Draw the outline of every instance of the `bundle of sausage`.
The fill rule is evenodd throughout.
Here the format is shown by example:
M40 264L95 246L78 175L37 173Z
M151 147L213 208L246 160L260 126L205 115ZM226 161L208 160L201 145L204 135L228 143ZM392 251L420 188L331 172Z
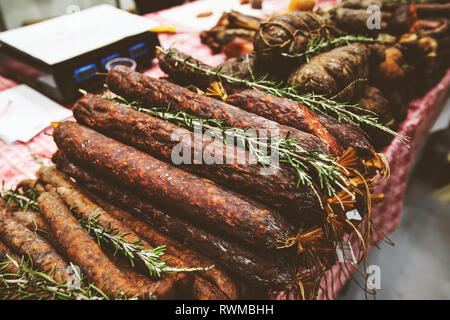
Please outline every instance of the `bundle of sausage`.
M17 189L32 191L39 196L33 210L21 211L18 204L1 202L0 225L1 234L0 247L0 260L3 282L13 281L15 276L23 276L29 272L29 266L22 267L23 260L30 259L33 267L54 279L52 283L47 277L29 294L23 287L20 293L27 294L26 298L52 299L56 296L43 285L47 282L68 294L61 298L69 298L74 294L68 282L76 270L71 267L76 265L88 279L90 288L95 285L97 293L101 292L100 298L174 299L178 298L213 299L237 299L237 288L229 276L218 267L204 269L195 273L187 272L164 273L158 276L149 275L147 267L140 260L131 265L124 257L116 255L117 249L108 242L100 243L99 239L93 239L78 219L96 219L105 233L113 229L113 235L121 235L123 243L138 244L144 250L150 251L159 246L166 246L166 251L161 257L171 270L183 270L198 266L214 266L214 262L198 253L186 248L180 243L164 235L140 220L97 197L84 191L64 174L51 167L43 167L36 173L38 181L23 181ZM5 294L11 294L12 287L1 292ZM15 293L8 298L20 296ZM86 288L82 286L80 290L84 292ZM84 282L85 278L77 278Z
M277 240L285 240L293 235L293 229L277 212L256 202L251 199L224 188L214 183L167 164L133 148L122 144L97 132L72 122L60 123L54 133L55 140L61 152L55 155L54 159L59 169L77 180L81 185L105 198L112 199L119 205L138 214L157 228L188 243L220 263L235 274L254 284L276 287L284 286L290 282L288 268L278 265ZM78 102L76 114L80 120L79 109L86 99L103 99L93 96L89 96ZM270 252L274 257L268 261L263 260L263 252ZM97 101L97 106L109 107L110 101ZM127 116L123 120L133 121L140 118L138 114L135 118ZM117 110L111 109L113 119ZM113 187L118 183L122 188ZM110 135L115 132L106 130Z
M255 286L276 289L282 289L291 284L294 278L290 266L289 251L278 251L279 241L284 242L295 235L293 226L275 210L257 202L253 198L269 203L276 201L280 207L295 209L292 216L303 223L313 224L314 219L302 219L300 207L309 208L317 206L316 199L305 190L295 190L295 175L286 168L282 170L275 176L265 176L261 174L257 165L235 164L224 166L205 165L193 166L183 166L183 168L211 179L207 180L161 161L170 162L175 143L171 139L171 135L182 128L94 95L86 95L74 105L74 114L78 122L126 144L120 143L97 132L72 122L60 123L53 133L60 151L53 157L58 169L75 179L79 185L105 199L111 199L119 206L134 213L153 227L188 244L213 259L215 265L223 266L237 278ZM306 148L312 148L308 144L315 143L325 148L317 139L304 139ZM262 122L268 126L284 127L261 117ZM235 116L237 120L241 111L234 107ZM277 185L287 190L283 193L276 190ZM237 193L231 189L249 194L252 198ZM184 130L181 134L192 135L190 131ZM45 176L39 175L40 180L46 181ZM244 116L240 121L249 121ZM208 148L206 144L199 149ZM308 135L299 131L299 135Z
M233 299L237 297L261 297L268 289L279 290L294 288L301 282L303 297L313 298L317 293L321 276L336 262L335 242L343 238L344 232L353 230L345 222L346 208L360 208L363 214L365 197L370 197L371 185L377 169L377 155L360 130L325 116L316 114L300 104L253 90L235 91L222 101L166 81L145 76L125 67L116 67L109 72L106 81L110 90L122 97L116 98L87 94L74 104L73 112L77 122L57 123L53 135L59 150L53 158L57 168L41 168L37 174L37 182L23 181L20 187L40 194L37 203L42 227L49 235L42 250L55 247L55 258L61 256L61 271L67 264L74 263L97 285L109 293L122 292L131 297L175 298L189 296L199 299ZM318 154L322 157L330 157L345 172L364 172L346 179L354 197L341 202L318 193L320 177L315 177L312 185L300 184L297 170L286 162L280 162L269 175L258 161L248 145L213 138L205 132L197 132L188 120L184 125L164 118L170 111L172 116L190 117L240 130L267 130L270 142L278 137L293 142L303 154ZM169 270L179 271L148 276L148 264L143 259L130 264L125 258L116 256L117 246L99 246L86 231L84 223L94 219L93 227L116 232L127 243L139 243L142 250L150 251L165 244L166 250L163 256ZM6 247L21 255L27 249L26 243L5 243ZM39 267L48 271L48 263L42 263L38 251L33 259ZM19 214L7 214L8 218L20 223ZM215 266L191 272L187 268ZM6 220L4 229L13 232L14 228L6 228L10 220ZM239 284L237 288L223 269ZM106 274L114 275L107 280Z
M299 185L295 171L289 164L281 163L272 174L265 174L260 163L248 161L240 162L233 156L230 162L228 156L237 154L247 160L255 156L247 148L212 139L206 133L191 131L190 127L183 128L160 117L169 111L163 107L169 105L172 113L178 112L201 119L213 119L233 128L275 130L284 138L291 138L306 152L313 151L345 158L349 150L354 150L369 162L374 155L373 149L359 130L324 116L320 116L300 105L253 90L236 91L224 102L193 91L161 79L152 78L123 67L116 67L109 72L106 81L110 90L123 98L117 99L87 94L74 105L73 112L78 123L68 122L59 124L54 132L54 138L59 150L54 159L58 169L77 181L82 187L132 213L153 227L199 250L244 283L254 286L280 290L295 286L302 268L309 269L303 252L317 252L315 246L322 248L320 270L331 267L335 258L333 242L322 228L325 217L321 201L311 186ZM140 107L134 108L126 100L146 107L162 106L161 114L150 114ZM338 237L346 226L337 222L334 235ZM212 156L212 161L202 162L207 154ZM312 297L317 291L317 287L312 286ZM182 157L183 161L175 160L174 155Z
M34 231L34 224L27 224L17 218L17 213L11 212L7 207L3 208L0 218L1 234L1 240L10 250L18 255L29 256L32 260L34 265L44 272L52 276L56 282L64 282L69 280L70 272L69 265L75 264L90 276L95 285L108 295L113 297L120 292L128 297L170 299L176 296L177 287L181 282L186 284L191 280L181 273L174 276L168 276L156 281L146 277L127 267L120 267L111 260L95 241L86 233L58 193L66 190L43 192L38 199L38 204L41 209L40 214L34 221L44 220L40 228L53 238L54 246L39 237Z
M334 96L338 95L342 100L357 98L362 108L380 116L381 123L393 127L395 123L392 118L392 106L376 88L358 85L357 80L368 77L369 62L372 51L367 47L361 44L354 44L337 48L328 52L313 57L310 62L293 71L289 81L303 92L314 92ZM360 129L323 114L312 112L301 104L274 96L260 91L238 87L224 86L229 93L226 98L227 103L250 112L305 132L311 133L326 143L334 154L342 153L342 149L352 147L362 155L370 156L374 148L365 135ZM179 60L189 60L192 65L197 65L213 74L217 69L198 61L175 49L171 49L169 54L159 51L158 58L161 69L169 75L171 80L179 84L190 83L202 89L206 89L212 81L217 81L221 77L206 76L179 62ZM387 143L391 137L386 137L380 130L363 128L368 131L370 139L379 148ZM117 70L106 80L110 82L110 87L117 88L121 95L128 96L117 82L120 77L127 77L127 70ZM225 74L234 74L234 66L225 65L222 69ZM130 92L129 97L133 99L138 96ZM134 77L132 81L139 82L140 78ZM253 63L246 67L257 68ZM245 78L245 72L238 73ZM397 117L400 120L404 113Z

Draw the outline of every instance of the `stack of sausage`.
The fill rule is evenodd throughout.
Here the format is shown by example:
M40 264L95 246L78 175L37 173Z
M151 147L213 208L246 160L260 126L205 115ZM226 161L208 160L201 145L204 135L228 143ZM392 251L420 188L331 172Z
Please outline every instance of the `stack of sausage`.
M166 260L167 266L175 268L188 268L200 266L213 266L214 262L202 255L190 249L146 224L129 213L116 207L95 195L83 190L65 175L54 167L42 167L36 174L38 180L24 180L18 186L18 190L31 191L38 196L35 210L22 211L15 204L0 203L0 260L3 269L6 265L12 273L16 273L17 269L10 259L20 262L23 256L31 259L34 267L44 272L60 283L66 283L73 272L69 267L75 265L99 288L107 295L112 298L125 296L129 298L150 299L237 299L237 290L235 284L223 270L218 267L195 273L180 272L163 274L159 277L149 277L147 266L135 262L136 267L132 268L128 260L115 253L113 246L96 242L80 224L78 219L94 216L103 228L113 230L124 237L127 242L134 243L139 242L144 250L151 250L158 246L165 245L167 250L160 259Z
M295 170L285 164L272 175L263 174L260 164L226 162L227 155L234 154L236 148L220 141L208 139L186 129L100 96L87 94L74 105L73 112L77 122L63 122L54 129L54 139L59 149L53 158L59 170L76 181L79 186L136 215L155 230L174 238L213 260L215 264L225 269L240 283L248 284L252 288L285 289L294 283L298 271L294 267L298 263L295 247L279 250L280 244L296 237L298 231L321 225L323 217L323 211L313 190L306 186L298 186ZM229 126L244 128L279 130L280 134L295 139L304 150L319 150L325 154L342 155L344 150L351 147L362 157L369 159L374 155L373 148L359 130L324 116L319 116L299 105L252 90L243 91L229 97L226 103L164 80L143 75L125 67L117 67L109 71L106 80L109 90L129 101L139 101L148 106L167 106L199 117L219 119ZM193 164L182 163L175 166L171 156L181 149ZM216 163L195 163L209 150L215 150L214 159L223 160ZM241 149L244 159L249 159L248 151ZM332 253L328 265L333 265L334 257ZM184 139L173 141L173 135Z

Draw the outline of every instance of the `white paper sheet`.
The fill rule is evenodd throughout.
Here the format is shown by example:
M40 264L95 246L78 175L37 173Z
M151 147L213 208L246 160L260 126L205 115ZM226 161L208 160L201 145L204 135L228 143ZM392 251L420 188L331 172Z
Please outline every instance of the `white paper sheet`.
M20 85L0 92L0 139L10 144L16 141L28 142L36 135L49 126L52 121L61 121L70 117L73 113L68 109L63 107L30 87L26 85Z
M7 31L0 33L0 40L50 65L58 63L80 55L87 52L100 48L130 36L145 32L158 25L157 23L149 19L132 14L109 5L100 5L79 12L65 15L58 17L32 25Z
M265 16L265 13L275 11L276 8L272 8L274 4L262 2L264 11L257 9L252 9L249 4L241 5L239 0L201 0L163 11L157 15L164 20L171 23L177 27L177 31L183 31L198 32L209 29L216 25L219 19L224 12L228 12L232 10L238 11L244 14L256 16L261 18ZM198 18L197 15L206 12L210 12L213 14L206 17Z

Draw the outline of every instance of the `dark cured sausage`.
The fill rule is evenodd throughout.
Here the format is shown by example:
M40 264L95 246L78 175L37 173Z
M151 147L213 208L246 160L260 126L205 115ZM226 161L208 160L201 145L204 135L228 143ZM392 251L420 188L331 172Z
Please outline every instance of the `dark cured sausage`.
M291 278L288 272L275 263L267 261L244 249L238 249L235 245L216 236L205 232L192 226L190 227L178 219L163 213L156 214L152 207L148 208L144 205L139 210L144 213L143 217L166 234L175 235L178 239L183 240L198 251L208 254L212 259L217 261L223 266L230 269L234 273L253 283L273 288L282 288L289 283Z
M202 89L206 89L212 81L219 81L219 79L193 71L190 67L185 65L181 65L176 61L174 61L174 55L166 54L159 50L157 50L156 55L158 59L159 66L162 71L169 75L171 81L175 81L176 83L184 86L190 84L198 87ZM204 69L211 70L215 69L213 67L202 62L189 56L182 52L174 48L171 48L171 52L172 51L183 60L187 59Z
M137 277L129 278L126 273L118 269L107 257L102 251L98 245L87 233L78 222L55 192L48 192L40 195L38 202L40 208L43 215L47 221L60 247L63 248L69 258L77 265L89 275L96 285L107 293L114 294L118 290L126 294L131 297L136 296L147 298L151 295L155 296L159 299L168 298L173 292L173 281L167 278L153 283L143 276L137 281Z
M227 125L231 127L246 128L251 128L257 130L279 130L277 136L286 137L289 133L289 137L297 140L297 144L307 150L321 150L329 154L327 146L316 137L308 133L303 132L294 128L285 126L270 120L245 111L215 99L191 91L187 89L169 82L165 80L153 78L136 72L129 68L123 66L119 66L110 70L107 76L106 81L109 89L125 98L129 101L140 101L150 106L154 106L165 107L169 106L174 109L187 111L187 113L206 118L211 118L222 120Z
M54 139L59 148L72 160L86 165L93 169L106 175L122 185L133 188L141 194L162 204L176 209L183 214L218 231L223 232L252 246L263 249L276 249L279 245L278 240L285 240L291 237L291 227L275 212L265 207L253 205L234 194L218 186L209 180L203 179L162 162L133 148L106 137L88 128L79 125L74 122L63 122L54 131Z
M71 188L59 187L55 190L61 198L67 205L69 207L76 208L76 214L81 218L87 218L91 215L95 216L97 220L104 229L109 227L116 230L120 234L124 235L124 239L131 243L140 242L144 250L151 250L155 249L143 240L130 229L109 214L100 207L87 198L87 196ZM180 260L175 257L164 254L161 259L167 260L169 266L177 267L181 266L186 267Z
M380 89L367 85L362 91L356 103L362 108L373 113L379 120L381 124L391 129L396 130L395 118L392 112L390 103L384 96ZM392 141L392 135L373 127L364 125L362 127L367 133L377 150L381 150Z
M189 160L193 161L214 149L214 158L221 160L223 164L187 164L182 167L232 189L240 192L261 202L273 207L297 220L312 219L306 215L314 215L313 209L320 210L315 194L309 187L297 186L297 178L294 171L289 166L281 164L280 169L273 174L262 174L260 164L243 164L228 156L240 152L241 159L250 159L248 152L216 140L212 142L203 135L198 135L178 126L134 110L124 105L103 99L99 96L91 95L86 95L75 103L73 110L74 115L78 122L104 134L168 162L170 162L174 149L182 146L182 150L190 150ZM180 142L173 139L174 135L182 137Z
M86 189L99 195L105 199L109 199L118 205L136 213L146 221L159 230L178 239L189 246L217 261L225 268L250 282L272 288L283 288L292 280L287 268L279 266L276 261L270 261L262 258L249 251L202 230L185 221L170 215L156 208L145 200L145 202L132 193L117 187L112 183L87 172L68 160L61 152L55 158L58 169L74 179Z
M300 130L313 134L325 143L335 155L339 155L343 152L343 148L320 122L316 115L306 107L298 103L277 97L260 91L247 89L228 96L226 102L250 112L254 113L285 125L291 126Z
M60 249L54 238L51 235L50 229L45 219L41 216L39 212L31 211L32 210L24 211L16 211L12 210L9 214L11 217L34 233L35 233L50 244L55 250L59 254L64 258L64 253L60 251Z
M312 57L309 62L302 65L289 76L288 81L289 85L296 88L299 92L304 93L312 92L325 95L339 101L352 101L358 94L362 86L359 80L368 78L369 70L369 62L371 53L371 49L366 44L360 43L352 43L347 45L335 48Z
M346 123L342 123L331 117L321 114L316 114L320 122L336 139L340 143L344 149L351 147L357 151L361 156L373 156L373 147L366 137L364 133L360 130L352 125Z
M213 261L191 250L182 247L181 244L170 238L161 234L153 228L146 224L129 213L118 208L92 193L89 193L88 196L108 213L137 234L154 246L166 245L166 252L181 259L192 266L207 266L214 265ZM234 300L237 299L237 292L236 287L232 280L221 270L217 266L213 269L199 273L199 275L212 282L211 287L216 286L222 290L226 298ZM57 170L54 166L48 167L43 166L38 171L38 175L44 183L50 184L57 188L62 187L75 188L78 190L77 185L72 182L65 174ZM202 297L197 297L204 299L208 293L208 289L201 287L208 285L203 282L196 284L197 278L200 277L196 273L194 282L195 290L202 293ZM219 293L215 292L215 288L210 288L211 299L222 299ZM55 154L55 161L58 156Z
M8 255L12 256L13 254L11 250L7 247L6 246L1 240L0 243L0 263L3 263L9 261L8 257L6 256Z
M154 249L150 244L143 240L130 229L106 212L100 207L92 202L85 194L73 188L62 187L58 187L55 191L66 204L71 208L76 208L75 214L80 218L87 218L92 214L104 229L110 228L114 230L130 243L137 243L139 242L144 250L150 250ZM171 280L177 283L178 287L185 287L191 284L191 274L175 272L170 274L162 274L162 278L171 278ZM166 261L168 266L175 267L189 267L177 257L172 256L168 254L165 254L160 258ZM148 276L148 269L142 261L138 260L135 261L136 265L143 273L143 274ZM128 269L134 273L127 259L123 259L125 263L124 269Z
M41 239L34 233L11 217L6 214L0 214L0 239L10 248L21 255L30 255L31 258L34 264L47 274L49 274L54 271L53 278L59 282L67 280L69 276L68 264L60 257L50 244Z
M219 289L214 285L209 282L200 276L196 276L193 283L192 288L192 293L196 300L228 300L229 298Z

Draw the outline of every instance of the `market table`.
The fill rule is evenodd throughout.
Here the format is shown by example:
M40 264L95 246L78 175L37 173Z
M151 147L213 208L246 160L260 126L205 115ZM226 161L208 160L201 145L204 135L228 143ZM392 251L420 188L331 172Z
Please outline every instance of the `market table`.
M385 194L385 200L372 209L372 220L376 227L377 232L373 234L373 243L377 243L398 227L400 221L404 197L408 179L408 174L416 153L443 107L449 95L450 89L450 68L439 83L425 95L411 102L407 116L401 125L399 131L403 135L410 137L409 148L395 138L383 151L389 162L391 170L391 176L387 183L376 186L375 193L381 193ZM23 179L34 178L34 174L40 166L42 161L46 164L50 164L50 158L57 149L51 135L53 130L50 126L27 143L17 142L9 145L0 140L0 178L4 183L6 187L12 187ZM193 57L212 65L217 65L225 60L225 54L213 55L208 47L202 44L197 32L183 31L175 34L160 34L159 39L163 46L172 46L192 55ZM355 267L351 265L344 269L341 263L337 263L327 275L328 286L333 283L332 289L328 293L328 298L332 298L349 278ZM271 0L266 0L265 3L272 4L269 10L262 12L266 15L273 14L276 10L281 11L287 8L289 1ZM174 25L173 21L166 21L161 17L167 15L171 9L145 16L164 25L170 23ZM0 92L18 85L18 83L0 76ZM164 75L156 63L146 74L157 77ZM292 296L283 292L274 294L270 297L278 299L292 298ZM333 1L319 1L321 6L329 5ZM322 290L319 298L327 298Z

